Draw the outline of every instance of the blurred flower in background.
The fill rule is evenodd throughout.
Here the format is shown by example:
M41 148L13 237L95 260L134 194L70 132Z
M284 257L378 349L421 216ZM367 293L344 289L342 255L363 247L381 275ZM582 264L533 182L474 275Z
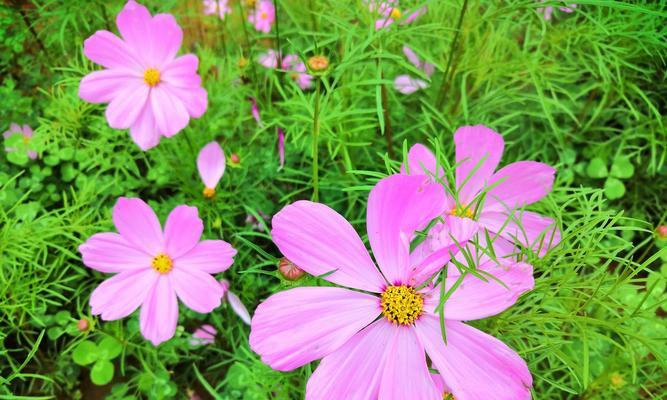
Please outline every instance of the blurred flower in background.
M248 21L254 25L255 29L261 32L268 33L270 32L272 26L275 21L275 8L273 2L266 0L259 0L255 5L255 10L248 17Z

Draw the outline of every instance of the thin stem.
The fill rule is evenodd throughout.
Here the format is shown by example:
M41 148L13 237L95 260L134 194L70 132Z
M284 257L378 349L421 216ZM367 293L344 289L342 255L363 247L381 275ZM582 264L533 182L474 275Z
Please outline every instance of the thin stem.
M275 7L275 15L276 37L276 43L278 54L278 68L282 68L282 49L280 36L279 23L279 2L280 1L276 0L274 1Z
M242 3L240 0L237 4L239 9L241 18L241 22L243 29L245 40L245 55L249 55L247 56L250 57L250 42L249 35L247 29L246 18ZM249 62L252 69L253 78L257 79L257 75L254 62Z
M38 35L34 28L30 18L27 13L20 5L16 5L21 16L24 22L28 28L40 48L44 54L48 54L44 44Z
M383 111L383 116L385 129L384 134L385 136L388 154L390 158L394 158L393 141L393 136L391 122L389 114L390 113L386 85L382 83L381 90L381 103ZM384 80L384 74L385 73L381 72L381 79Z
M314 110L313 121L313 136L312 159L313 201L319 201L319 188L318 165L318 144L320 129L320 123L319 118L320 106L321 84L321 78L319 76L317 80Z
M444 71L440 93L437 100L436 104L436 108L440 109L448 91L451 81L453 78L454 72L449 73L449 72L453 58L453 55L456 48L461 29L463 19L467 9L468 0L464 0L459 15L456 31L449 50L447 63Z

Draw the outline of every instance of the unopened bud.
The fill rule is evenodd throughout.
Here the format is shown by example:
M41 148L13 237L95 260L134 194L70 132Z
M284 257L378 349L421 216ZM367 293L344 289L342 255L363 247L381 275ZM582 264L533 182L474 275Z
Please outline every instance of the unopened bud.
M329 66L329 60L326 56L322 55L315 55L317 56L310 57L307 61L308 66L310 71L316 73L321 73L327 70Z
M84 318L81 318L77 323L77 329L81 332L85 332L89 330L90 326L90 324L88 320Z
M230 157L230 160L231 164L236 165L240 164L241 161L239 155L235 153L232 153Z
M241 56L238 61L238 66L241 68L245 68L248 64L248 59L242 56Z
M660 239L667 239L667 225L661 225L656 228L656 233Z
M280 259L278 269L285 279L293 281L298 279L303 276L305 272L287 258L284 257Z
M610 375L610 380L611 386L615 388L619 388L625 385L625 381L622 375L621 375L617 372L615 372Z

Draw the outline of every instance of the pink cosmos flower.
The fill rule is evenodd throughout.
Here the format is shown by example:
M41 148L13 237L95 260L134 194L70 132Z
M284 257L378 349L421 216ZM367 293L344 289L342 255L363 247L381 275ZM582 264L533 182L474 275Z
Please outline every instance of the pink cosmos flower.
M230 285L228 281L224 279L220 279L220 283L225 291L225 295L224 299L228 302L233 311L240 317L242 321L248 325L250 325L251 319L250 315L247 309L240 299L236 294L229 290Z
M404 94L411 94L418 90L428 87L428 83L420 79L412 77L408 75L398 75L394 81L394 86L396 90ZM434 71L434 65L426 62L419 59L415 52L406 45L403 45L403 52L411 63L420 70L428 77L430 78Z
M32 128L26 124L22 126L15 123L11 123L9 129L3 133L3 137L7 139L15 135L21 135L22 137L23 145L28 146L34 134ZM29 158L33 160L37 158L37 153L29 148L27 148L27 154ZM18 151L15 149L10 147L6 147L4 151L9 152Z
M411 13L406 17L404 17L403 13L400 9L398 0L378 1L374 0L365 1L371 13L376 14L377 18L375 24L375 29L378 30L388 26L396 22L401 25L405 25L411 23L418 17L426 13L428 7L422 7Z
M279 170L283 168L285 163L285 146L284 142L285 138L284 134L281 128L278 128L278 147L279 157L280 163Z
M156 345L169 339L174 335L178 318L178 298L190 309L200 313L208 313L220 305L225 290L210 274L216 274L229 268L237 251L228 243L221 240L200 240L204 227L196 208L184 205L176 206L169 215L163 230L157 217L151 208L142 199L120 197L113 209L113 221L119 233L108 232L95 234L79 247L85 265L100 272L117 274L105 281L94 290L90 298L91 312L106 321L124 318L140 307L140 329L143 336Z
M147 9L133 0L129 0L117 17L117 23L122 39L108 31L98 31L84 42L84 53L88 58L107 69L90 73L81 80L78 96L91 103L109 103L105 114L111 128L129 129L131 137L143 151L158 145L161 136L172 137L188 125L190 117L199 118L207 109L207 93L201 86L201 80L197 72L198 58L191 54L176 57L182 41L182 30L171 14L158 14L152 17Z
M445 248L453 243L452 238L466 240L476 233L487 230L491 236L500 235L493 242L494 247L514 244L530 248L541 256L560 242L560 234L554 219L521 209L525 206L536 202L551 192L556 170L547 164L531 161L521 161L510 164L496 171L504 149L504 141L501 135L482 125L460 127L454 135L456 157L455 186L451 189L458 197L446 194L443 207L447 211L441 215L443 222L437 224L430 230L427 239L415 249L412 256L417 260L427 256L440 248ZM431 180L438 180L447 185L443 170L440 166L436 175L436 158L424 145L416 144L408 152L408 168L410 175L429 175ZM407 173L405 165L400 169L403 174Z
M204 324L198 328L193 332L192 336L189 341L190 345L196 346L203 345L208 345L214 343L217 330L212 326L208 324Z
M215 196L215 189L225 171L226 161L224 153L220 145L215 141L213 141L204 146L200 151L197 158L197 166L199 174L205 186L203 193L204 197L211 198Z
M254 12L248 16L248 21L253 24L256 30L266 33L269 33L273 24L275 20L275 8L273 2L268 0L259 0L256 4Z
M307 69L305 65L296 54L289 54L282 57L282 63L280 67L281 69L289 72L289 76L293 79L302 90L304 90L311 87L313 77L309 74L306 73ZM259 64L270 69L278 69L278 52L270 48L266 53L259 55L258 60Z
M259 110L256 99L254 98L250 98L249 100L251 103L251 113L253 117L256 121L257 123L260 127L263 125L261 119Z
M487 270L506 286L493 279L481 280L472 275L460 276L454 271L445 279L445 288L450 289L460 277L462 282L445 303L444 310L447 343L444 343L437 309L441 286L424 285L427 281L414 279L445 264L456 247L436 253L422 264L410 263L410 240L416 230L424 229L431 220L444 212L445 193L441 185L425 184L423 176L392 175L379 181L369 194L366 220L368 239L379 270L352 226L339 214L325 205L308 201L299 201L284 208L273 219L272 237L279 250L289 259L310 274L345 287L300 287L275 294L259 305L251 322L250 346L272 368L285 372L321 358L321 362L307 383L305 399L442 399L431 377L426 359L426 354L458 399L502 399L521 400L530 398L531 376L524 361L502 342L460 321L489 317L510 307L519 295L533 287L532 270L523 263L515 263L510 268L492 267Z
M537 9L538 13L543 13L544 15L544 19L548 21L552 20L552 15L554 10L554 6L545 6L547 7ZM570 4L569 7L558 7L559 10L568 13L572 13L577 6L576 4ZM540 0L540 3L544 3L548 0Z
M231 8L228 0L203 0L204 10L204 15L210 15L218 13L220 19L224 19L227 14L231 14Z

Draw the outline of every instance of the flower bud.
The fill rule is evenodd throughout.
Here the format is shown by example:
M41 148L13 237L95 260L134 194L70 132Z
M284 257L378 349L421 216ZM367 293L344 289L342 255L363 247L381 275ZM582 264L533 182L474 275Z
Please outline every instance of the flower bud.
M326 56L322 55L315 55L317 56L310 57L307 61L309 72L316 74L322 74L328 69L330 65L329 60Z
M305 273L305 272L288 259L284 257L280 259L278 269L282 276L287 280L294 281L302 277Z
M89 330L90 328L90 322L85 318L81 318L77 323L77 329L81 332L85 332Z
M248 59L242 56L241 56L238 61L238 67L243 68L245 68L248 64Z
M667 239L667 225L661 225L656 228L656 233L659 239L663 240Z
M233 165L239 165L241 161L239 155L235 153L232 153L230 157L230 163Z

